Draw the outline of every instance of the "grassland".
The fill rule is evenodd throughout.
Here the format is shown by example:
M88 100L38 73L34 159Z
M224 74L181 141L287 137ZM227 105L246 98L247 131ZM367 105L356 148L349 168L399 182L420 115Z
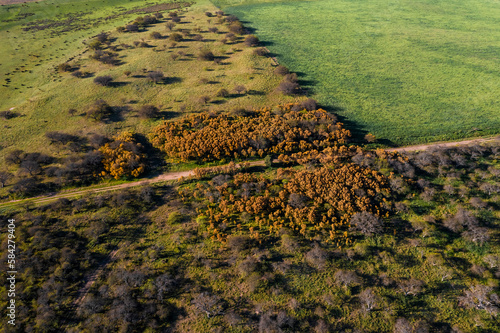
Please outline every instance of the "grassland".
M217 17L210 18L205 15L206 11L216 12L217 8L207 1L200 1L188 8L181 9L181 22L170 31L165 26L166 18L142 31L131 33L117 33L116 27L125 25L144 13L137 9L155 5L141 1L114 1L65 1L33 3L0 7L1 43L6 46L0 53L0 74L5 80L0 87L0 110L11 110L20 116L5 121L4 129L0 134L0 158L13 149L32 151L51 152L43 133L60 130L81 135L92 133L111 135L126 129L145 134L163 118L174 118L188 112L253 107L257 108L295 99L272 92L281 79L272 72L272 59L254 55L253 49L242 44L243 37L225 44L220 41L228 31L227 26L217 23ZM94 53L85 46L96 34L102 32L109 32L121 64L117 66L106 65L89 58ZM120 111L119 115L107 123L93 122L81 116L89 105L97 99L103 99ZM153 104L160 109L162 115L158 119L140 120L135 111L143 104ZM70 72L60 73L54 68L64 62L89 74L86 78L74 78ZM40 20L66 24L41 30L23 30L28 24ZM219 64L197 59L200 49L209 49L221 60ZM156 84L147 79L148 71L162 71L167 78L163 84ZM100 87L93 82L94 77L108 75L114 79L113 87ZM168 36L176 32L184 35L184 40L173 45ZM216 93L223 88L229 91L229 97L216 97ZM237 93L233 89L238 85L243 85L247 92ZM212 101L200 104L199 97L207 95ZM161 39L153 39L150 35L154 30L161 34ZM145 42L147 47L135 47L133 42ZM209 26L218 28L218 32L208 32ZM72 116L68 114L68 109L76 109L76 114ZM193 35L201 35L204 40L196 40Z
M499 103L497 93L500 89L499 54L500 29L496 23L500 10L494 2L482 0L468 1L388 1L372 0L350 1L258 1L217 0L213 2L228 12L234 14L254 28L261 39L272 42L269 49L278 55L278 60L293 71L304 74L303 83L310 87L319 102L330 107L353 123L352 128L374 133L378 137L397 144L405 144L462 138L497 133L500 128Z

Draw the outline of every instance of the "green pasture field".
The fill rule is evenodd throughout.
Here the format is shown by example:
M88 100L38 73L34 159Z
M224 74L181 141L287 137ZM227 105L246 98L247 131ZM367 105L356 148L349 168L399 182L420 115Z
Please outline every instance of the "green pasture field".
M203 110L232 110L236 108L258 108L301 99L305 97L286 97L273 91L282 78L273 73L273 59L255 55L252 48L244 45L242 36L237 41L224 44L220 41L228 31L227 25L217 23L217 17L208 18L205 14L206 10L215 13L217 9L210 1L202 0L180 11L181 22L170 31L166 27L168 11L164 12L165 18L142 31L134 33L118 33L116 27L125 25L144 13L124 14L129 10L159 4L145 1L68 1L38 2L0 7L0 41L4 47L0 48L0 76L2 80L0 87L0 111L11 110L20 116L6 120L0 118L2 126L0 133L0 159L14 149L53 153L44 134L49 131L61 131L85 136L90 133L99 133L111 136L123 130L131 130L146 134L164 118L168 119L179 116L186 112L197 112ZM89 58L94 53L84 44L101 31L109 32L121 64L117 66L106 65ZM105 123L95 122L83 116L87 107L98 99L104 99L112 106L120 110L120 115ZM26 23L38 20L69 21L76 12L72 31L60 32L65 26L36 31L23 31ZM136 110L146 104L153 104L161 110L161 117L144 121L138 117ZM74 78L70 72L59 73L54 67L65 62L91 75L85 78ZM202 48L206 48L222 59L221 64L197 59L198 54ZM147 79L147 71L162 71L167 78L165 84L156 84ZM113 87L102 87L93 82L95 76L111 75L115 83ZM191 35L173 45L168 38L174 31L182 34L182 30L189 30ZM231 94L225 98L216 97L217 92L224 87ZM234 88L242 84L248 92L236 94ZM199 96L207 96L212 99L206 105L199 102ZM153 39L150 35L155 30L162 35L162 39ZM146 42L148 47L135 47L134 42ZM203 35L203 42L192 39L195 34ZM220 30L216 33L207 31L209 27L216 27ZM76 115L69 115L68 109L76 109ZM171 58L174 53L183 53L176 59Z
M500 27L498 23L500 8L496 1L482 0L463 1L425 0L416 2L408 0L269 1L253 0L214 0L215 4L227 12L237 16L248 25L256 29L256 33L261 39L273 43L267 47L277 55L280 62L295 72L302 73L303 84L310 88L314 98L346 118L351 127L359 134L371 132L388 144L406 144L456 139L491 134L500 132L500 102L497 95L500 90Z

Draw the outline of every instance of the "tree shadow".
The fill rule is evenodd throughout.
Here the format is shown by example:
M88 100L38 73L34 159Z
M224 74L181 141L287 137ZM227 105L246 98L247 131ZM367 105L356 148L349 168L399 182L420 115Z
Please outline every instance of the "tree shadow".
M129 82L124 82L118 81L114 81L109 84L109 87L116 88L125 86L131 83Z
M169 84L178 83L182 82L182 78L178 77L167 77L163 80L163 84Z

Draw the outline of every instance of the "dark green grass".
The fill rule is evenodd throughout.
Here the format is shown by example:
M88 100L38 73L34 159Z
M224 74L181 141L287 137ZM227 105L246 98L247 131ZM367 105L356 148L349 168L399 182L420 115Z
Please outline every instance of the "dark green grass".
M499 54L500 50L500 27L495 23L500 14L500 8L492 2L484 0L462 1L383 1L379 0L339 1L295 1L264 3L260 1L213 1L226 11L237 16L255 29L260 39L273 42L268 48L277 54L279 62L302 74L303 83L311 89L314 97L354 123L354 129L372 133L379 137L400 144L456 139L500 132L500 117L498 95L500 88Z

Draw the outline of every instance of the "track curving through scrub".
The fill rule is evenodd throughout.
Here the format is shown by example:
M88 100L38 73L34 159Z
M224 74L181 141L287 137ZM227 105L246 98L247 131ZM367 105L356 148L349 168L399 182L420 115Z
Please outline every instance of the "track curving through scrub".
M63 198L68 198L97 193L116 190L168 181L173 181L194 176L194 169L190 170L165 173L153 178L130 182L121 184L95 188L89 188L72 191L55 193L32 198L7 201L0 204L0 209L25 202L29 202L35 204L41 204ZM424 151L433 148L448 148L493 142L500 143L500 136L494 137L471 139L461 141L445 142L441 142L426 144L422 144L410 146L385 149L389 152L398 152L402 153L407 152ZM265 166L264 160L249 162L249 166Z

